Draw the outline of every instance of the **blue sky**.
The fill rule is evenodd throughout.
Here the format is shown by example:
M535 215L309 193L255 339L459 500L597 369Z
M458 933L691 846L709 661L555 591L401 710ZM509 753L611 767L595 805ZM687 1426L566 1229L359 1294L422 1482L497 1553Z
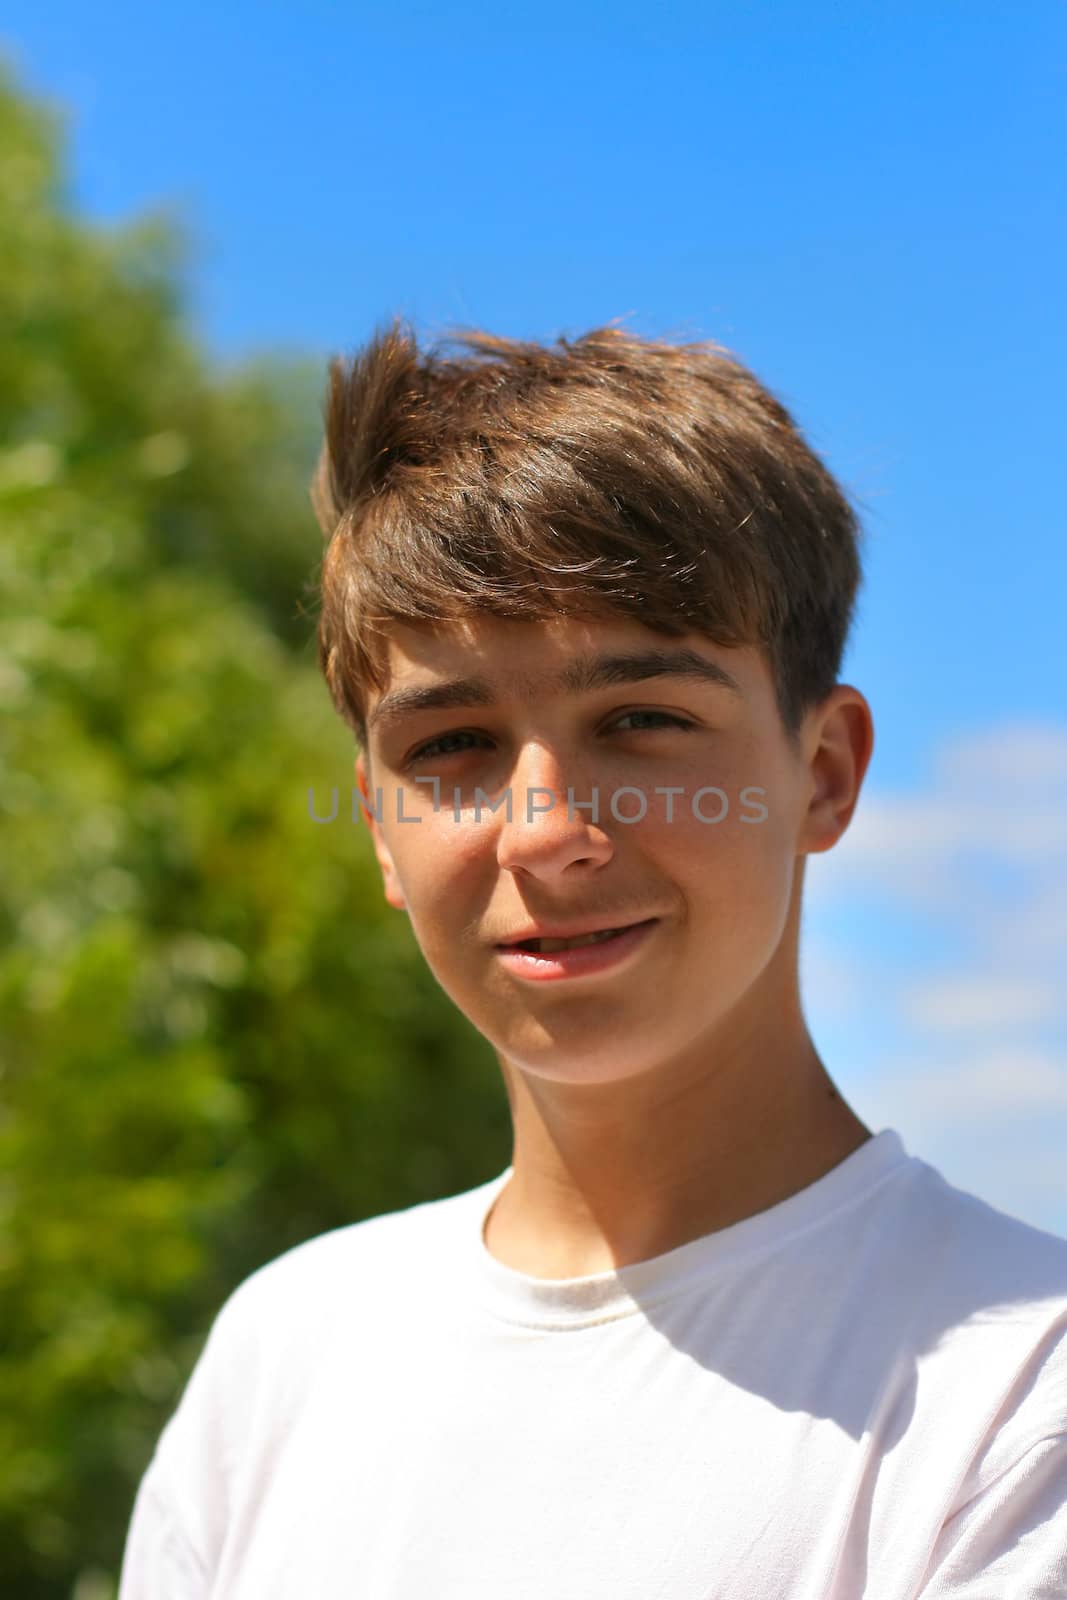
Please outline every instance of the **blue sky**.
M734 349L787 404L860 505L867 531L867 579L845 673L873 702L878 741L862 805L844 842L810 865L803 971L811 1029L833 1075L869 1126L892 1125L947 1176L1028 1220L1067 1234L1067 694L1064 405L1066 11L1061 4L677 4L667 16L625 5L544 4L510 17L496 3L391 6L112 3L90 15L64 0L44 8L9 0L0 43L26 85L68 108L76 203L102 222L168 208L190 231L189 315L220 361L269 348L325 355L357 346L391 312L405 312L428 338L459 322L541 339L622 317L639 333L718 340Z

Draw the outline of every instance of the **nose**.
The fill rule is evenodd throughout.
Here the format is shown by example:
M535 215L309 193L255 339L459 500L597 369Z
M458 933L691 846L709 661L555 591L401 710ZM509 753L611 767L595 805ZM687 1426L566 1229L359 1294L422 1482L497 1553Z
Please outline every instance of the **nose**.
M526 873L547 881L580 864L588 870L606 863L614 853L614 845L598 821L602 799L594 788L577 782L573 767L566 770L560 760L543 745L527 743L515 761L511 789L511 816L504 810L498 845L498 864L516 874ZM574 792L569 802L568 785Z

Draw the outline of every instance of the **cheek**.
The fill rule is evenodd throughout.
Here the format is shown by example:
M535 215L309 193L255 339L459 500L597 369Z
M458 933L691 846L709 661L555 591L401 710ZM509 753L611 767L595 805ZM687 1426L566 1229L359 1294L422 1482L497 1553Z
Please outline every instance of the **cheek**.
M794 881L796 860L790 818L786 809L776 805L769 784L764 795L749 796L749 804L741 800L741 786L721 785L729 805L720 822L695 820L687 800L674 825L657 829L657 854L660 865L685 891L692 917L704 925L702 930L729 960L730 952L754 958L760 950L776 946L786 924ZM724 803L710 794L699 802L703 815L714 818Z
M479 843L478 830L463 820L456 822L449 808L442 807L440 813L424 815L421 822L397 826L390 830L389 847L404 894L412 929L432 966L437 952L455 952L465 928L469 926L476 932L482 925L492 880L487 870L484 844Z

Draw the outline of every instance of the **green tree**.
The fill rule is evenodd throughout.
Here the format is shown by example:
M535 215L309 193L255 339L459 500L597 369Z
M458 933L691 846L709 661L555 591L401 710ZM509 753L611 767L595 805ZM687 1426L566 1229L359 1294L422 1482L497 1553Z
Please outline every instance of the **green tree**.
M137 1481L223 1297L256 1266L316 1232L482 1182L509 1159L508 1110L490 1050L429 977L405 918L385 906L365 825L350 821L353 747L313 664L314 584L321 545L305 496L318 427L318 375L306 364L261 360L234 372L215 372L183 324L180 233L162 217L107 232L74 215L62 164L62 118L21 92L8 73L0 86L0 815L0 1592L25 1600L111 1593ZM309 787L321 813L338 787L339 818L326 827L309 818Z

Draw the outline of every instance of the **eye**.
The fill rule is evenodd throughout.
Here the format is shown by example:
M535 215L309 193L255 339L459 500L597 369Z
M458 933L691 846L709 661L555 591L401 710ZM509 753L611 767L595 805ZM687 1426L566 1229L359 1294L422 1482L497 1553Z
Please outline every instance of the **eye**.
M668 713L652 710L635 710L624 714L611 725L618 729L620 723L624 722L631 718L660 718L660 723L687 730L695 726L690 720Z
M407 759L407 766L431 756L447 755L459 752L446 748L453 741L466 739L485 740L485 736L469 731L463 730L439 736L417 747Z
M471 749L470 745L456 745L455 741L473 740L485 744L492 744L487 736L470 730L460 730L438 736L420 745L406 758L405 765L410 766L431 757L445 757ZM616 729L630 718L646 718L659 719L658 725L688 730L696 726L691 720L673 714L655 710L635 710L623 714L607 726ZM654 726L646 731L656 731ZM639 728L632 731L643 731Z

